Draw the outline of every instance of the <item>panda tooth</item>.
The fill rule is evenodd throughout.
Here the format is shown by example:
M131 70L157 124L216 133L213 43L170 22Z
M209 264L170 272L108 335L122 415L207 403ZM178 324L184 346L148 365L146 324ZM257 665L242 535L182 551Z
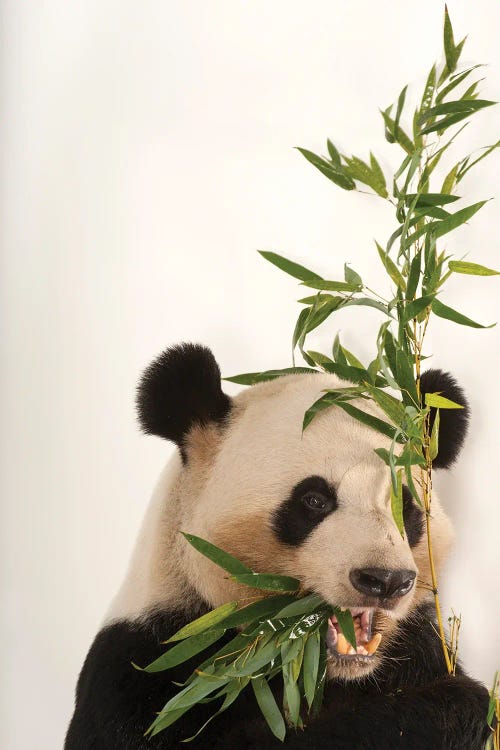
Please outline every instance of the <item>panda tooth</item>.
M351 646L349 649L348 653L349 655L353 655L357 653L356 652L355 649Z
M338 633L338 635L336 647L339 654L345 655L349 653L349 649L351 648L348 643L345 637L342 633Z
M379 646L382 639L382 635L380 633L376 633L369 642L365 644L365 648L368 654L374 654L377 650Z

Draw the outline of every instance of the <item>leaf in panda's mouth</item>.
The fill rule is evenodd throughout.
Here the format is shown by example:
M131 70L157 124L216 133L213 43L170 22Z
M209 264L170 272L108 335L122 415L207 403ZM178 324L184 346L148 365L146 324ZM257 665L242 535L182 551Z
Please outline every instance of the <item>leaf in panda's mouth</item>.
M241 607L235 601L225 604L186 625L170 637L166 643L173 645L155 661L139 670L154 673L179 666L209 648L225 637L225 643L195 668L175 696L168 701L144 734L152 736L167 728L197 704L220 698L223 702L212 718L228 708L251 683L258 704L273 734L283 741L286 731L284 715L289 726L302 727L301 705L304 698L310 716L314 716L321 706L326 675L328 658L335 654L339 660L351 658L350 649L357 655L358 643L366 650L378 647L365 637L371 633L372 610L350 609L332 606L315 593L298 594L299 580L287 576L254 573L229 554L198 537L184 533L187 541L196 549L232 575L233 580L250 588L276 592ZM281 674L283 681L283 711L278 707L270 681ZM360 652L358 660L371 658ZM233 628L242 629L231 637Z
M344 628L335 613L328 620L328 628L326 640L329 656L348 658L360 657L371 658L377 651L383 636L379 633L372 634L372 629L374 609L350 608L354 630L354 639L348 639Z

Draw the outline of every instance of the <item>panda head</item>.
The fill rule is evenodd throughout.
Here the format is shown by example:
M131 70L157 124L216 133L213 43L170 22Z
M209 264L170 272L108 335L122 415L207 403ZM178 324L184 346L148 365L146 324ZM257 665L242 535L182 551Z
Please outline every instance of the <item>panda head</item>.
M296 374L255 385L231 399L222 392L219 368L211 352L202 346L185 344L167 350L146 369L138 390L138 413L143 430L175 442L181 452L182 464L162 524L170 530L160 546L159 566L163 575L178 581L177 598L182 599L182 586L191 586L202 600L214 607L230 600L248 601L249 589L232 582L222 570L193 550L180 534L180 530L201 536L237 557L255 571L294 576L300 580L303 590L315 592L334 605L350 608L355 618L359 647L357 654L343 654L337 626L332 620L328 636L329 678L355 679L370 673L382 661L400 620L408 616L417 605L429 597L430 574L423 512L404 488L404 539L399 532L391 514L389 469L374 452L374 448L389 447L389 440L334 406L318 414L306 430L302 431L303 414L325 389L346 385L331 374ZM422 391L439 392L466 407L441 413L439 452L433 466L446 469L456 459L466 433L468 410L463 392L449 375L433 369L422 376ZM451 525L434 493L432 509L432 531L435 562L438 567L446 555L452 539ZM381 644L374 654L364 654L365 644L377 633L381 635ZM372 402L365 401L362 408L383 417Z

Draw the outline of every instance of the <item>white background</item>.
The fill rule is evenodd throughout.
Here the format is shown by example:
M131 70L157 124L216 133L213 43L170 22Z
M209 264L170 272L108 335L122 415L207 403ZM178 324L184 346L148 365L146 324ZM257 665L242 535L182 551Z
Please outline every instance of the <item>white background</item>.
M400 154L384 140L378 107L387 107L408 80L420 87L431 64L441 53L442 2L427 0L418 3L263 0L223 0L207 2L3 0L3 161L1 305L2 337L1 699L0 745L7 750L59 748L72 710L74 683L87 650L121 578L152 487L171 446L139 434L134 415L134 390L141 368L165 346L186 339L211 345L225 374L290 365L290 338L303 289L260 258L255 249L273 249L302 262L328 277L338 278L346 259L375 286L382 278L372 239L385 240L395 225L392 210L379 199L343 192L320 175L291 147L299 145L323 152L327 135L343 150L366 157L372 147L388 170ZM456 551L443 585L445 608L463 612L461 654L471 674L489 682L500 663L498 581L500 512L498 503L499 329L477 331L438 321L431 330L432 362L453 372L468 391L473 411L471 437L454 472L436 480L457 528ZM485 97L500 98L500 7L497 0L448 1L458 39L468 32L464 63L488 62ZM491 201L472 222L449 240L448 250L499 267L498 204ZM486 324L500 319L499 280L457 276L450 281L444 300ZM372 356L378 312L352 308L338 316L310 344L326 348L339 327L346 343L365 359ZM462 183L467 203L499 194L497 154ZM472 121L461 148L484 146L498 139L499 111L490 109Z

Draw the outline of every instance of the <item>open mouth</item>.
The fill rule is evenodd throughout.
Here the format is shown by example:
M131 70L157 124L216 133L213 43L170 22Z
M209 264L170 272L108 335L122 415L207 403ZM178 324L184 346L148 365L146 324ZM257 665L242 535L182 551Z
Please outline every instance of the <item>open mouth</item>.
M329 656L342 660L355 660L360 663L372 660L382 640L382 634L373 632L373 627L374 608L349 608L353 618L356 640L356 649L348 642L340 629L337 619L334 615L329 618L327 635L326 640Z

